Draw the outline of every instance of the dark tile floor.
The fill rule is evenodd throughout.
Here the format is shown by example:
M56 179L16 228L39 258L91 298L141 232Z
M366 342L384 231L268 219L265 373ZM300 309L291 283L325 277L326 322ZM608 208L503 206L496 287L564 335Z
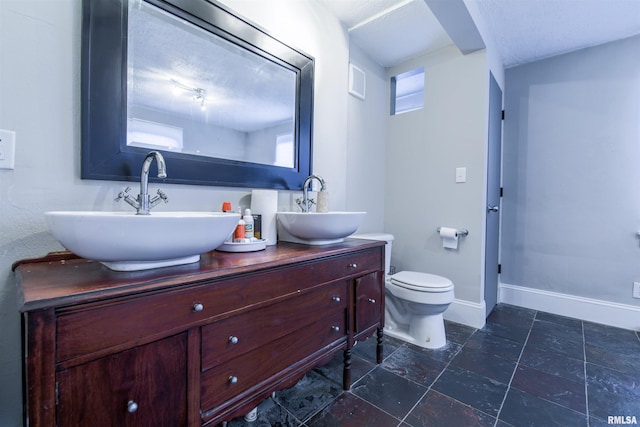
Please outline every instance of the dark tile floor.
M499 304L488 318L486 326L479 330L446 321L448 344L444 349L427 350L390 338L385 338L384 361L379 366L375 364L375 339L370 339L355 346L352 366L353 384L349 391L342 391L342 354L338 355L331 363L313 370L292 388L280 391L258 407L258 419L250 423L239 418L228 423L229 427L247 426L352 426L357 427L420 426L531 426L598 427L611 424L608 416L634 417L640 424L640 333L507 305ZM631 417L621 420L633 422Z

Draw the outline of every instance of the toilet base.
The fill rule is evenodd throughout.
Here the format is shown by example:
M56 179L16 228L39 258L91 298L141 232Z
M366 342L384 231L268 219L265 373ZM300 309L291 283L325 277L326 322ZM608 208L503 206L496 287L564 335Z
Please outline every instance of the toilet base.
M423 348L436 349L446 346L446 337L443 316L441 313L412 319L411 325L400 325L393 322L387 322L384 328L384 334L418 346Z

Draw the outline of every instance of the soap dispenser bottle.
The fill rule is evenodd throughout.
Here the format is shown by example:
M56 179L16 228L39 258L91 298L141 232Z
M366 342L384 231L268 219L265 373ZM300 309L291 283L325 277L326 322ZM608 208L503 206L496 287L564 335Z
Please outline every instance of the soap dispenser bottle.
M254 238L254 220L250 209L246 208L244 214L243 218L245 225L245 238L250 240Z

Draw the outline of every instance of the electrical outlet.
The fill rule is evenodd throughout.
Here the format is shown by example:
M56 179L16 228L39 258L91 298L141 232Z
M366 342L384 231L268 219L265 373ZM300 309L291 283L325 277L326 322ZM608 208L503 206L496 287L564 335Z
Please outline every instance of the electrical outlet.
M635 298L639 298L640 300L640 282L634 282L633 286L632 297Z

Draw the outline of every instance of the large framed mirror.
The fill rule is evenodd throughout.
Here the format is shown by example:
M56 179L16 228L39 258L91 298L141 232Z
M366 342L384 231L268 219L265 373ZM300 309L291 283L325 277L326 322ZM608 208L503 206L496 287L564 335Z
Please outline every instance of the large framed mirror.
M312 57L279 41L264 30L213 0L83 0L82 91L82 136L81 177L87 179L138 181L143 158L149 150L161 150L167 162L167 177L164 182L186 184L298 190L311 173L314 61Z

